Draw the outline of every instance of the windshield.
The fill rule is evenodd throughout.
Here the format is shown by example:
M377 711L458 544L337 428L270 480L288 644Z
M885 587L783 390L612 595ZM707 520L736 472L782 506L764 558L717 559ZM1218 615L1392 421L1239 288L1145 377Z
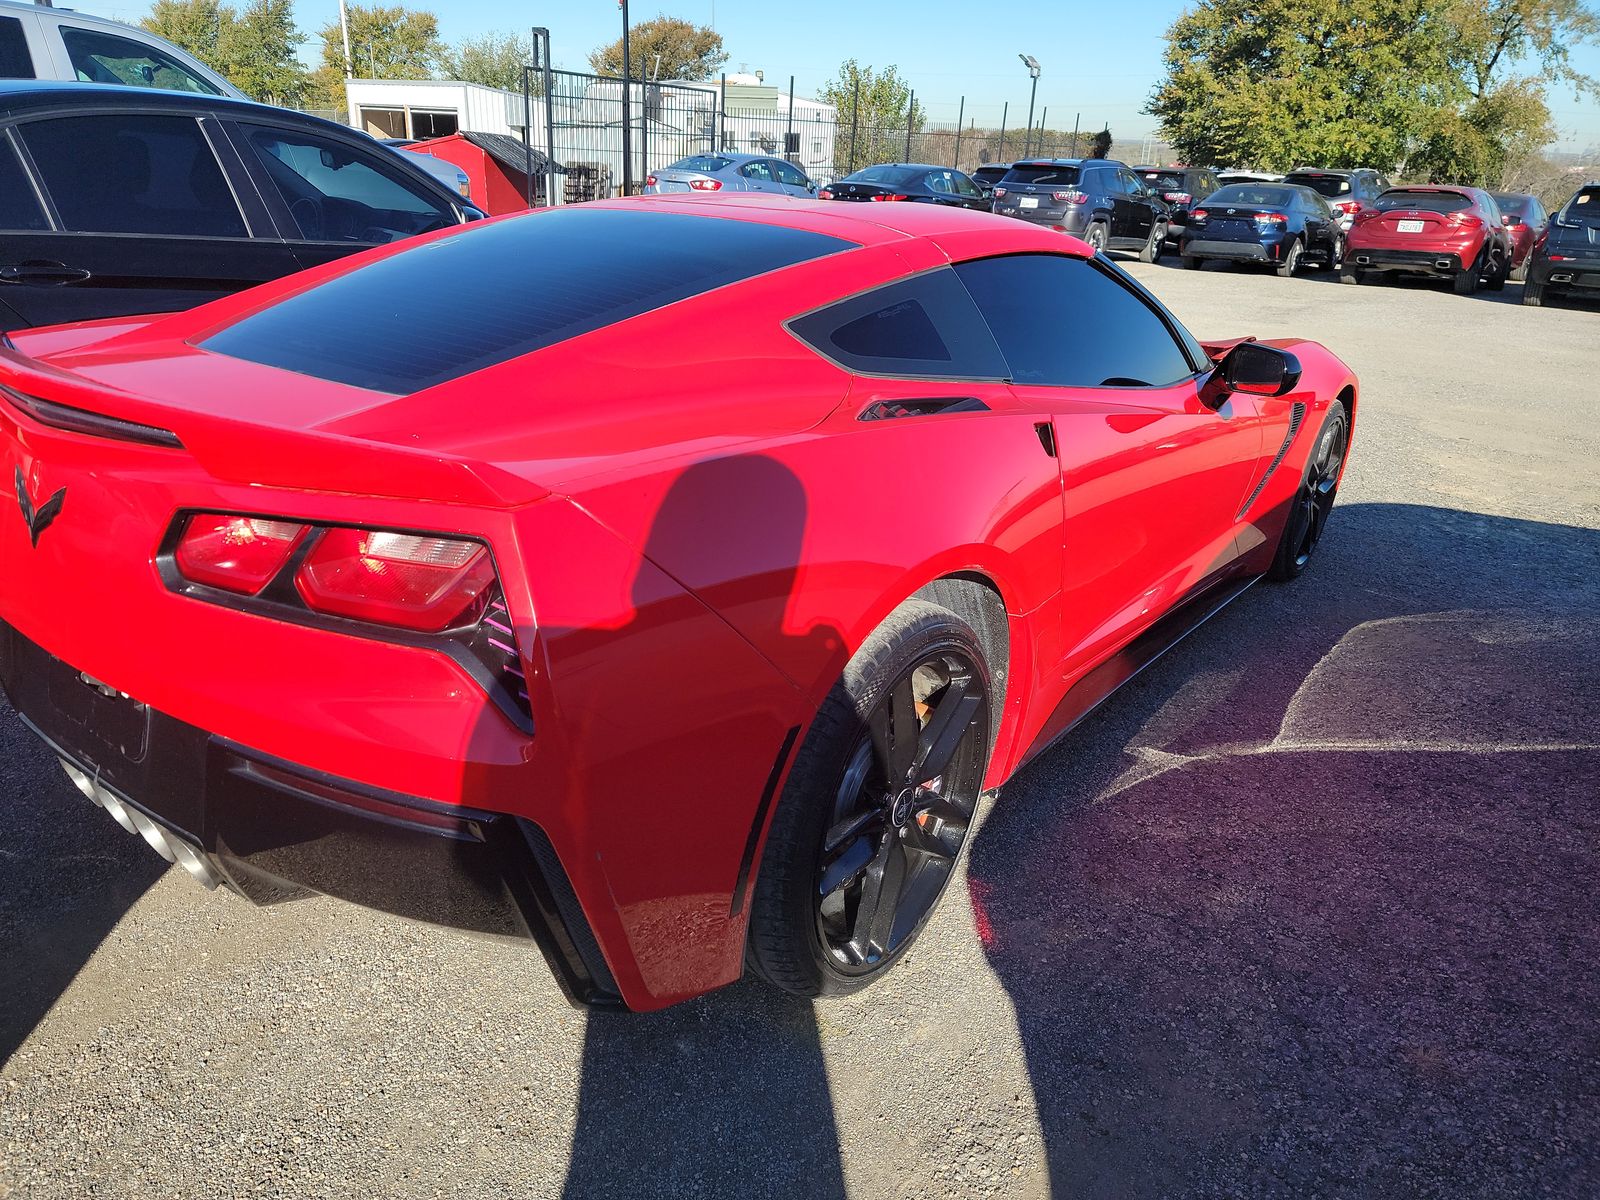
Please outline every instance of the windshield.
M1286 175L1284 182L1309 187L1325 197L1334 198L1349 194L1352 190L1349 178L1345 176L1306 173Z
M1142 175L1145 182L1157 190L1170 190L1181 191L1186 190L1185 180L1181 172L1147 172Z
M1413 190L1390 190L1380 195L1374 202L1374 207L1380 211L1394 211L1398 210L1423 211L1443 214L1464 211L1472 207L1473 202L1470 197L1459 193Z
M1562 210L1559 220L1571 224L1600 225L1600 187L1586 187L1579 191Z
M1076 186L1080 177L1079 167L1050 164L1019 164L1012 167L1004 177L1003 182L1010 184L1060 185L1069 187Z
M843 182L872 183L880 184L901 185L917 181L921 177L921 173L910 168L899 166L880 165L866 168L848 176Z
M1241 184L1224 187L1205 200L1207 206L1227 206L1231 205L1281 208L1290 206L1294 199L1293 189L1286 187Z

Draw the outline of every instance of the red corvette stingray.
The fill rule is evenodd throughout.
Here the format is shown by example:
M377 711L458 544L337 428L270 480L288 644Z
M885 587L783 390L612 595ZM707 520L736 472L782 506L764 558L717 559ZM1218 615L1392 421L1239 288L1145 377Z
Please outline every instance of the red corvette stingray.
M569 996L590 1003L654 1009L755 972L802 995L851 991L882 974L909 948L950 879L977 801L1155 655L1259 577L1292 578L1314 552L1341 476L1358 394L1350 370L1313 342L1200 344L1130 277L1071 237L959 209L652 197L512 216L361 255L179 315L26 332L0 350L0 595L0 677L13 705L90 798L196 876L265 904L316 892L467 929L536 939Z

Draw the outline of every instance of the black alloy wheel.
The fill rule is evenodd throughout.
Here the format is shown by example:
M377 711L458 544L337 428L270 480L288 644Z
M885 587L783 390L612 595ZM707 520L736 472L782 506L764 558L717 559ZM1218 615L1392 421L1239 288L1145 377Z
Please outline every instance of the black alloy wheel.
M1140 261L1151 264L1158 263L1162 255L1167 234L1167 227L1165 223L1158 220L1153 225L1145 245L1139 253Z
M902 605L853 657L801 746L772 822L753 899L747 957L756 972L782 989L806 996L854 992L878 978L903 956L920 933L952 878L981 794L992 742L990 678L976 635L960 616L938 605L915 599Z
M1282 261L1276 268L1277 275L1282 278L1291 278L1298 269L1302 254L1301 243L1297 237L1290 242L1287 250Z
M1270 575L1276 580L1289 580L1302 573L1315 553L1335 501L1341 470L1348 444L1349 423L1344 404L1336 402L1326 418L1311 452L1300 487L1293 498L1284 531Z
M1105 225L1101 222L1093 222L1085 232L1083 239L1095 253L1100 254L1106 251L1108 239Z

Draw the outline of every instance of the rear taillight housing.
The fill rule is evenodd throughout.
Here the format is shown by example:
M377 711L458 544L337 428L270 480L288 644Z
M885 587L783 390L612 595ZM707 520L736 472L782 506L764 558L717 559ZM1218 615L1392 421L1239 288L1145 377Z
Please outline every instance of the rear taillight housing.
M1209 217L1209 211L1201 208L1192 210L1189 216L1191 223L1205 223Z
M833 194L831 190L823 187L817 194L817 199L822 200L829 200L833 199Z
M1180 204L1189 204L1192 200L1192 194L1180 191L1164 192L1164 199L1170 202Z
M262 518L219 514L200 514L189 518L174 549L174 561L183 577L193 582L242 595L256 595L280 572L308 530L306 525Z
M645 183L649 187L653 187L657 185L658 181L656 176L653 174L648 174Z
M476 619L483 598L495 582L495 571L486 546L469 540L380 531L337 528L326 530L310 550L294 575L294 586L307 607L313 611L420 632L437 632Z
M1078 205L1086 203L1088 198L1087 193L1077 189L1069 189L1052 192L1052 199L1057 202Z
M1359 215L1362 210L1362 206L1359 201L1353 200L1336 201L1333 206L1346 214L1354 216Z
M871 200L877 202L897 202L906 201L910 198L904 194L878 194L872 196Z
M1286 214L1274 212L1255 213L1253 220L1259 224L1274 224L1287 225L1289 219Z
M992 196L995 198L1002 198L1007 195L1007 188L997 186L992 191Z
M713 192L721 189L723 183L719 180L710 178L690 179L689 184L692 190Z

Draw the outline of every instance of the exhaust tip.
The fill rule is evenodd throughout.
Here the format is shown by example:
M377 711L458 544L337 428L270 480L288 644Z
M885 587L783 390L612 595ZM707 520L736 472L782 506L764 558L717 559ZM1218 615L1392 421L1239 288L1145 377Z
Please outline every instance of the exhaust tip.
M178 865L209 890L214 890L222 880L200 851L182 839L170 833L133 806L125 803L107 788L101 786L75 765L62 758L61 764L69 779L89 800L107 811L126 831L137 834L166 861Z
M1452 260L1446 259L1437 259L1434 265L1441 269L1453 269L1453 264Z
M1369 265L1371 261L1369 256L1365 255L1356 255L1355 260L1358 265Z

